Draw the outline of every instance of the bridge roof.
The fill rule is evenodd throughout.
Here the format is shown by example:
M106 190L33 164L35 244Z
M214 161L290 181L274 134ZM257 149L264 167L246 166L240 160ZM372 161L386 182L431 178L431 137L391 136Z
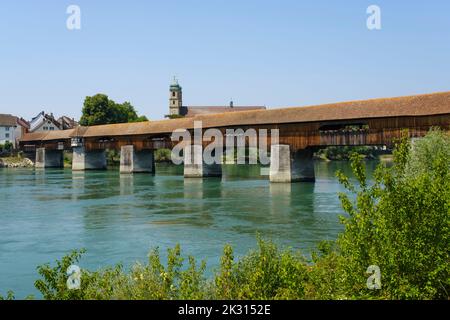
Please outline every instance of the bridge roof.
M238 112L256 110L264 110L267 108L264 106L186 106L181 108L182 115L186 117L192 117L200 115L204 115L222 113Z
M44 133L34 133L25 135L22 141L60 140L75 136L90 137L99 137L170 133L177 129L192 129L195 121L202 121L203 128L255 125L290 123L321 122L344 120L411 116L426 116L444 114L450 114L450 92L437 93L411 96L354 101L313 106L282 108L276 109L244 111L233 113L223 113L208 115L198 115L194 117L167 120L94 126L88 127L79 127L73 130L51 131Z

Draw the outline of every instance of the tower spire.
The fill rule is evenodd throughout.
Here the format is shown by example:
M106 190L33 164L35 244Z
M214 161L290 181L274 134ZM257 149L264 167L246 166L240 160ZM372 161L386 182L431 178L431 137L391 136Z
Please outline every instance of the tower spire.
M169 110L169 115L176 116L180 115L182 106L182 89L178 82L178 80L175 75L173 78L173 82L170 86Z

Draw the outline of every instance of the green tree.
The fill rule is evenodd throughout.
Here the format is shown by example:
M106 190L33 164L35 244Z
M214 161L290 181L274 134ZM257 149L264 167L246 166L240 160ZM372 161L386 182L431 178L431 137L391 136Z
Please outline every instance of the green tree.
M108 96L103 94L98 94L91 97L86 97L82 111L82 116L80 120L80 125L87 126L120 123L135 122L148 121L145 116L138 116L134 107L128 102L126 102L119 104L108 98Z
M339 194L344 209L349 215L343 219L346 231L337 239L340 253L345 262L339 277L343 279L341 287L355 297L367 296L380 297L391 299L448 299L450 291L450 265L449 261L450 225L450 163L449 158L450 138L447 134L438 130L432 130L427 136L411 145L406 136L397 144L394 154L394 165L390 168L380 165L374 175L374 183L369 183L360 157L354 154L352 165L357 181L356 187L343 173L338 173L338 177L345 187L354 194L355 201L345 193ZM368 276L365 272L370 265L377 265L381 269L382 289L373 291L365 288L365 280Z
M11 142L7 141L7 142L4 143L6 144L0 144L0 151L6 152L10 152L13 148L13 144Z
M128 122L144 122L149 121L147 117L143 115L139 116L135 119L131 121Z

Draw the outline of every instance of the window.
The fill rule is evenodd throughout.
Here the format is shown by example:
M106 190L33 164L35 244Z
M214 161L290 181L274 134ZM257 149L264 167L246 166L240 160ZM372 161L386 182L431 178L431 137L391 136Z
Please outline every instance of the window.
M49 127L50 132L51 131L54 130L54 127Z
M48 127L44 126L43 129L44 131L48 130Z
M9 127L5 127L5 131L9 131L11 129Z
M10 136L9 132L8 134L7 132L5 135L5 138L9 138Z
M172 92L172 96L175 97L176 97L176 92Z

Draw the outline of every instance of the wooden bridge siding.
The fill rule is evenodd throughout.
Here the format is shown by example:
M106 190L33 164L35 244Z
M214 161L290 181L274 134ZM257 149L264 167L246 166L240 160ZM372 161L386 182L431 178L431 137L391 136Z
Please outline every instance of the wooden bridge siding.
M279 144L289 144L293 150L304 149L308 147L318 147L348 145L383 145L392 146L394 140L400 137L404 129L408 129L410 137L422 137L435 125L450 131L450 114L433 116L413 117L400 117L369 119L360 119L341 121L330 121L303 123L262 125L254 126L224 127L218 128L224 136L227 129L236 129L240 128L245 131L249 129L267 129L269 135L268 148L271 144L270 133L271 129L280 129ZM156 135L146 135L124 136L85 138L85 150L97 150L106 148L120 150L121 146L134 145L137 151L148 149L171 148L178 143L170 141L170 134L164 133ZM320 132L320 127L335 125L343 125L366 124L370 127L367 131L347 133L339 132ZM35 146L56 150L60 147L59 142L62 142L66 150L71 148L70 139L61 141L43 141L35 142ZM211 142L203 141L205 146ZM23 142L27 145L34 144L29 142ZM160 141L155 141L151 139L163 139Z
M170 140L166 137L166 139L161 141L152 141L156 137L148 136L115 136L117 137L99 138L86 138L84 142L84 146L86 151L91 151L95 150L108 149L120 150L122 146L133 145L136 151L149 150L164 148L171 148L172 144Z
M227 129L241 129L245 131L249 129L266 129L268 133L268 150L272 142L270 136L271 129L279 129L279 144L289 144L292 150L299 150L311 147L340 146L345 145L375 145L373 146L386 145L392 148L394 140L401 137L404 130L407 129L411 137L421 137L425 135L432 126L439 126L450 131L450 115L442 116L408 117L403 117L372 119L358 119L347 121L332 121L288 124L247 126L217 128L222 132L224 146L226 146L226 141L225 134ZM369 126L369 130L362 130L359 132L332 134L328 134L320 133L319 129L324 126L334 125L335 124L346 125L365 124ZM203 146L207 146L212 141L203 141ZM246 144L249 145L249 140L246 136ZM190 130L192 137L194 133ZM175 141L172 145L176 145Z
M45 148L49 150L61 150L61 143L63 147L63 150L67 150L71 148L71 144L70 140L63 140L61 141L43 141L35 143L25 143L22 147L22 149L26 149L24 148L30 149L30 146L33 145L35 146L35 150L37 148Z
M325 122L318 122L305 124L279 125L280 133L280 144L289 144L293 150L303 149L309 147L333 146L352 145L356 146L361 145L385 145L392 147L395 140L401 137L404 130L407 129L410 137L423 137L429 131L431 127L440 127L450 131L450 115L439 115L435 116L413 117L402 117L371 119L361 119L343 122L339 121L333 122L329 121ZM329 126L334 124L348 125L359 124L365 124L369 126L369 130L362 130L355 132L324 133L318 130L325 125Z

